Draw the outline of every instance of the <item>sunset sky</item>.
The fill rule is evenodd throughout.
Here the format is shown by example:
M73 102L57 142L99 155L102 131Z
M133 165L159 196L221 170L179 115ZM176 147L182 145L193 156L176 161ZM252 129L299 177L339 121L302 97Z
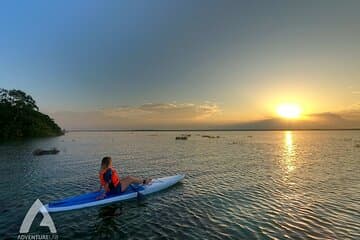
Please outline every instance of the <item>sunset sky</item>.
M83 1L9 1L0 3L0 88L20 89L30 94L36 99L41 111L51 115L62 127L70 129L198 128L218 127L261 128L283 128L283 122L294 124L296 128L352 128L360 126L360 1L343 1Z

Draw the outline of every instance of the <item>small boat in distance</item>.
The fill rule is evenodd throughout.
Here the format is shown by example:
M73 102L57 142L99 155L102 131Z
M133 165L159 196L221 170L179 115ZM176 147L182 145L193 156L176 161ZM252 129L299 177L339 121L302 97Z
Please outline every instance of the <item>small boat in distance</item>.
M33 151L33 155L37 156L46 155L52 155L57 154L61 151L57 150L59 149L53 148L49 150L46 150L38 148L39 149L37 149Z
M178 136L174 139L179 140L186 140L189 138L186 136Z

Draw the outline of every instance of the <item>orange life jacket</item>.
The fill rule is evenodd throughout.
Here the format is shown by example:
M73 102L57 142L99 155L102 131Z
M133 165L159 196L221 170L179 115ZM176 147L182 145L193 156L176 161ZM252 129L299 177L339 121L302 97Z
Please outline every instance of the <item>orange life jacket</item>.
M117 172L114 168L110 168L112 173L111 176L111 182L110 186L112 183L113 187L118 187L116 186L120 183L120 179L119 176ZM106 182L104 178L104 175L109 168L108 168L106 169L105 169L99 172L99 176L100 182L102 186L105 186Z

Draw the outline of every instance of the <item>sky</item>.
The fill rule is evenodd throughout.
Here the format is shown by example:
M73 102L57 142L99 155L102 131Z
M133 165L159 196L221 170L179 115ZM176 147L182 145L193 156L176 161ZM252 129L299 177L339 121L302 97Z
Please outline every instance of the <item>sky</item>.
M283 128L276 111L277 106L284 103L294 103L301 107L302 117L296 121L296 126L302 128L325 128L360 127L360 1L142 1L1 1L0 6L0 88L21 89L34 97L41 111L47 113L65 129L75 129L215 128L238 127L265 128L269 126Z

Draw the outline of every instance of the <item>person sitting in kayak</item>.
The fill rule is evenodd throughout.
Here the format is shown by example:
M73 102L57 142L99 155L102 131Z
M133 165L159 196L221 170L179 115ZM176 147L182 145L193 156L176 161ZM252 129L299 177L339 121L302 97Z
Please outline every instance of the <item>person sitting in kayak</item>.
M105 190L106 193L115 194L121 193L126 191L130 184L136 183L139 184L149 184L151 181L151 179L141 179L136 177L130 176L120 179L120 178L117 172L112 166L112 161L111 157L104 157L101 163L101 167L99 173L99 177L101 185Z

